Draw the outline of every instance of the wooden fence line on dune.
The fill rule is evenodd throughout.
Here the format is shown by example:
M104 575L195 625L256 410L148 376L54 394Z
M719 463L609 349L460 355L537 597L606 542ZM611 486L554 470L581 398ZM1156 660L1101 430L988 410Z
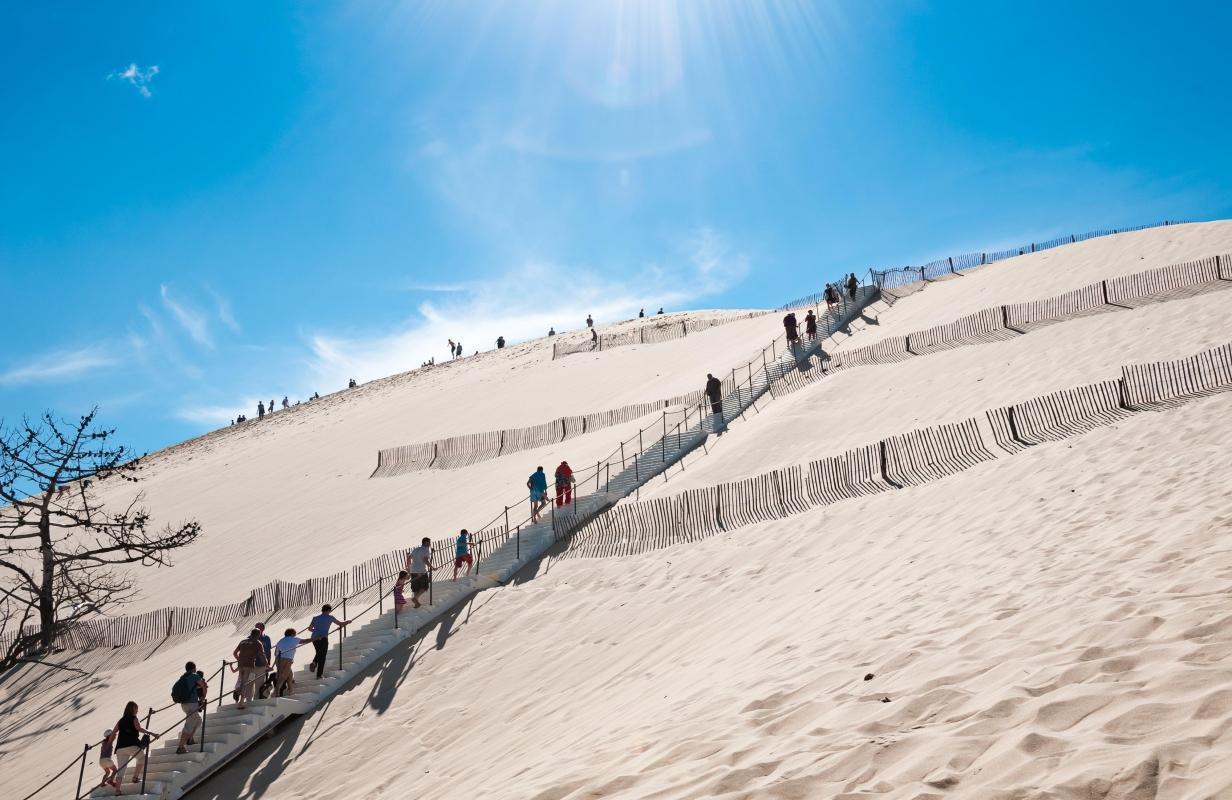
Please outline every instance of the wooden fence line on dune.
M615 333L599 334L594 340L586 339L571 343L559 341L553 343L553 360L573 354L604 351L619 347L641 344L654 344L678 339L720 326L773 313L770 309L726 317L653 323L648 321L634 330Z
M425 442L384 449L378 451L378 465L370 477L389 477L429 469L457 469L513 453L552 445L595 431L633 421L670 407L695 405L702 400L702 390L698 390L657 401L631 404L599 412L558 418L538 425L461 435Z
M1106 236L1180 224L1184 222L1175 220L1165 220L1160 222L1119 229L1105 229L1079 234L1067 235L1043 242L1029 244L994 252L970 253L938 259L923 265L869 271L871 283L883 289L940 279L999 261L1011 258Z
M1232 390L1232 343L1176 360L1123 366L1121 378L1067 389L985 412L984 416L907 432L802 465L789 466L733 482L687 490L678 495L619 505L579 529L562 558L587 558L625 556L695 541L752 524L776 520L848 499L930 483L1008 454L1015 454L1036 445L1077 436L1147 410L1170 408L1215 393Z
M987 308L951 322L901 336L889 337L873 344L847 351L820 354L774 383L775 395L797 391L835 372L856 367L897 363L916 357L961 347L1010 339L1043 327L1092 315L1127 310L1207 292L1232 288L1232 254L1222 254L1147 270L1129 275L1096 282L1051 298ZM890 305L925 286L920 282L882 292L882 297Z

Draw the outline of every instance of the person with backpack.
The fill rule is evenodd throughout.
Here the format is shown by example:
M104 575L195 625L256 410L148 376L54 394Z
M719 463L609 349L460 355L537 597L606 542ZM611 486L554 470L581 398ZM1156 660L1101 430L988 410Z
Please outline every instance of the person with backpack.
M254 628L247 637L238 644L232 654L239 674L239 700L236 709L246 709L246 704L252 700L260 682L263 682L268 664L264 654L264 650L261 640L262 631Z
M180 733L177 754L184 754L188 745L194 744L194 734L201 725L200 702L206 687L203 679L198 673L195 663L190 661L185 664L185 671L173 685L171 692L172 701L179 704L186 716L184 725Z
M852 301L856 300L859 287L859 281L854 273L851 273L848 278L846 284L849 296Z
M414 608L421 608L419 597L430 590L433 570L431 541L429 537L422 537L420 546L413 548L408 552L405 567L410 576L410 585L412 593L411 603Z

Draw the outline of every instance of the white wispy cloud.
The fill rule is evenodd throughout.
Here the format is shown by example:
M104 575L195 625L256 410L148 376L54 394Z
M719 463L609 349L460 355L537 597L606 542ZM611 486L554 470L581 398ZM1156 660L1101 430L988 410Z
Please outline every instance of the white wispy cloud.
M498 335L512 342L544 336L551 326L561 330L580 327L588 313L600 323L633 317L640 309L677 308L730 287L747 275L750 260L715 229L703 226L682 237L666 262L645 265L613 280L586 268L543 262L524 263L501 277L461 286L445 300L421 302L416 317L388 332L364 336L349 336L320 332L309 334L312 374L322 385L344 385L348 377L363 380L398 373L415 367L432 356L444 358L446 339L461 340L466 354L492 348Z
M210 335L208 319L205 314L187 303L173 299L167 285L160 285L160 294L164 306L176 321L193 340L204 346L212 349L214 345Z
M0 374L0 385L11 386L45 382L68 381L78 378L89 372L119 364L120 358L108 350L97 346L79 349L54 351L32 357L23 363L19 364Z
M148 98L152 96L149 86L155 76L159 74L159 68L156 64L142 70L136 63L132 63L123 70L109 74L106 78L123 80L133 86L143 97Z
M215 302L217 315L220 322L221 322L234 333L240 333L241 327L233 312L232 308L228 299L215 291L209 290Z

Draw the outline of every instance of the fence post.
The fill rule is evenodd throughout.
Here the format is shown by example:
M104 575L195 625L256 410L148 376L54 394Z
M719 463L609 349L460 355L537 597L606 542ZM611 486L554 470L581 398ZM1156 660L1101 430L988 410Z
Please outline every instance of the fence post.
M150 745L152 738L147 741L148 734L143 735L143 744L142 748L143 756L143 767L141 785L141 794L145 796L150 753ZM150 722L153 713L153 709L149 708L147 714L145 727L148 731Z
M681 326L682 324L682 336L687 336L687 323L682 321Z
M950 271L951 273L955 273L953 261L953 257L949 257L948 259Z
M82 760L75 798L81 797L81 789L84 778L84 771L86 762L91 745L87 743L84 746L81 758Z
M1230 279L1224 277L1222 273L1222 260L1220 255L1216 255L1217 277L1219 279Z
M981 265L985 265L986 263L986 253L981 252Z

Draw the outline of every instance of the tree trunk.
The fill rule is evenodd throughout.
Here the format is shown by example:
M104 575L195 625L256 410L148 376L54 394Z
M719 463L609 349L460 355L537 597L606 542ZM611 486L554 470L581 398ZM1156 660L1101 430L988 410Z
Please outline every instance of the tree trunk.
M45 651L50 649L55 637L54 575L55 571L54 551L52 545L49 518L44 513L39 519L39 530L41 543L42 565L41 583L39 589L40 644Z

